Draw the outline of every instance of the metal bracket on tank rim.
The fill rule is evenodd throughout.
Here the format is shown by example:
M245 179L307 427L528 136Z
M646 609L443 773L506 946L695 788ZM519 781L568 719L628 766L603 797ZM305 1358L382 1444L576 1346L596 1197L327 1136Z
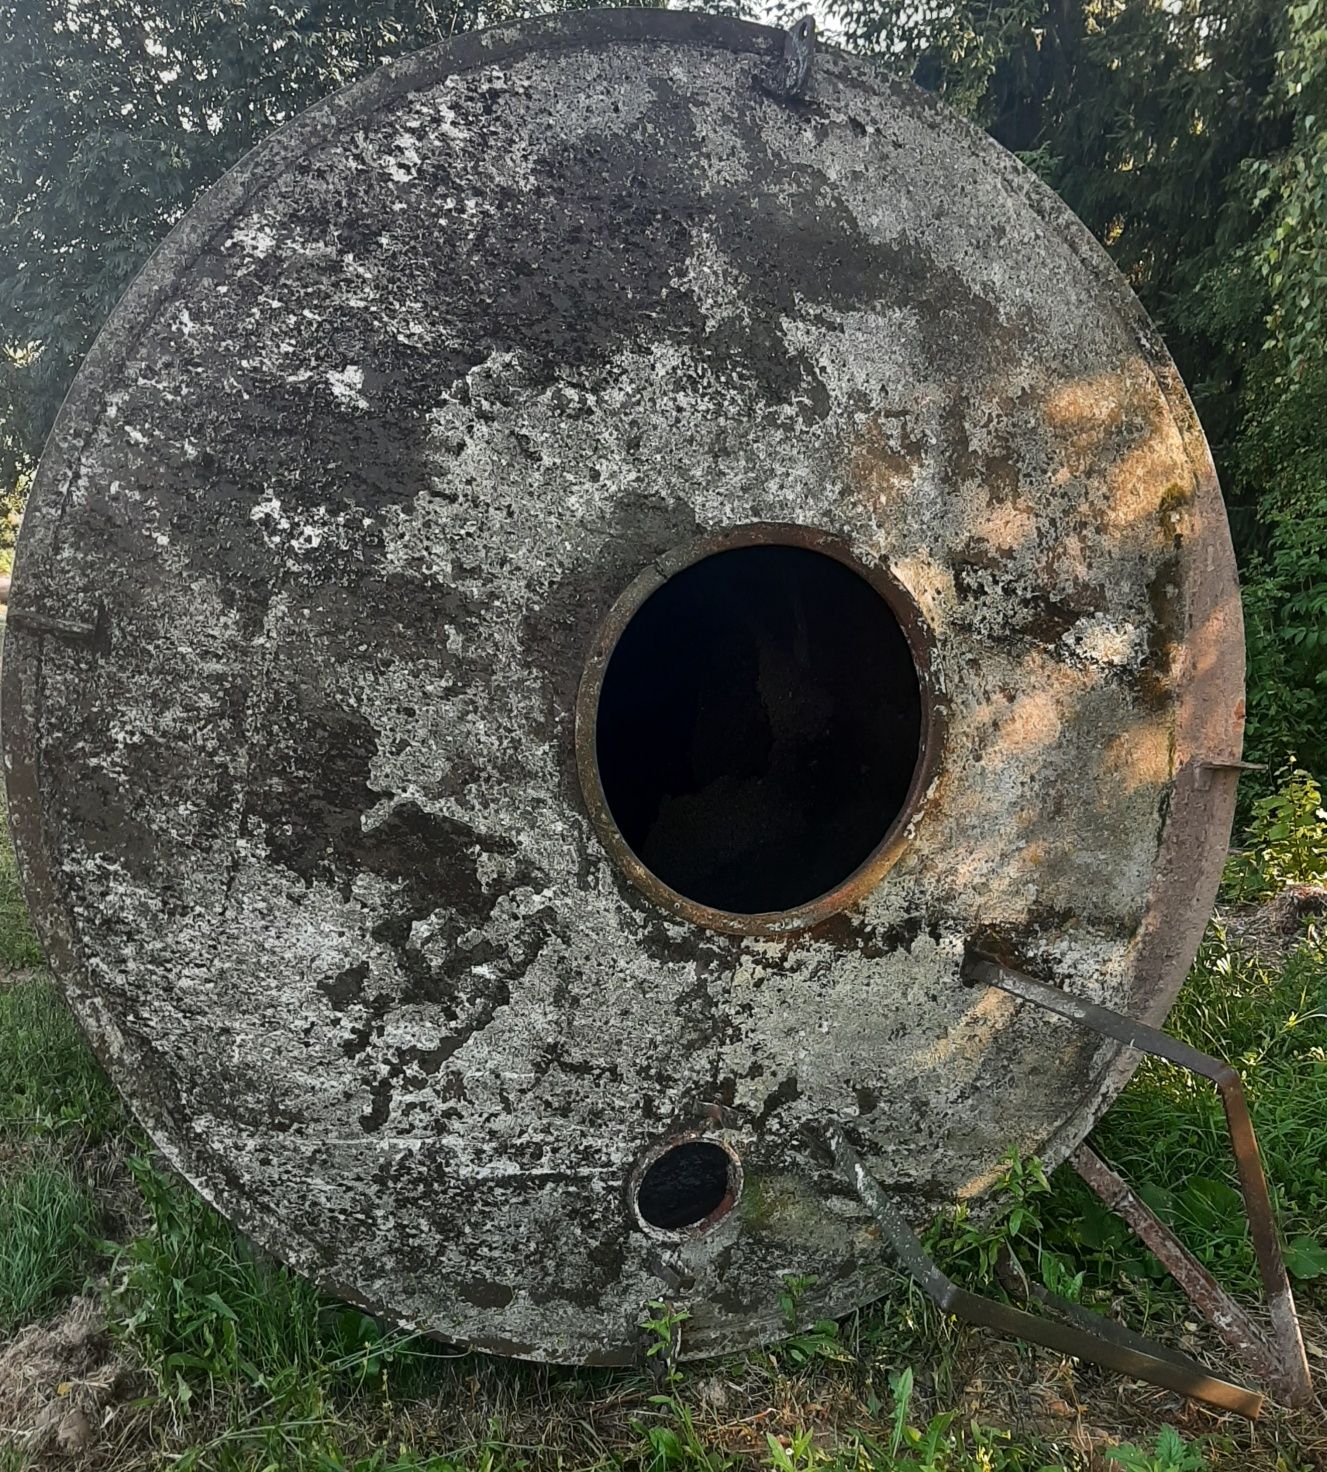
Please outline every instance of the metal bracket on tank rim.
M816 24L813 16L808 13L799 18L785 33L781 55L774 60L767 78L755 78L757 88L767 96L783 102L798 102L804 99L810 83L816 43Z
M1221 1094L1271 1328L1269 1340L1170 1230L1087 1145L1079 1146L1068 1162L1101 1200L1136 1232L1247 1369L1286 1405L1303 1404L1313 1394L1310 1373L1256 1140L1238 1072L1233 1067L1128 1016L1076 998L997 961L970 951L962 969L965 984L992 986L1117 1041L1213 1080ZM1255 1420L1265 1400L1261 1393L1215 1377L1201 1363L1029 1283L1025 1290L1052 1318L965 1290L945 1276L925 1252L910 1225L867 1170L837 1125L824 1130L836 1163L877 1222L896 1261L943 1312L1173 1390Z

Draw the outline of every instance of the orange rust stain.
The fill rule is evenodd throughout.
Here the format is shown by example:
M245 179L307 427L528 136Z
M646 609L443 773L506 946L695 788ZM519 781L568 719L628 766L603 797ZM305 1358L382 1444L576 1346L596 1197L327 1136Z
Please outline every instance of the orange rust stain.
M1051 747L1059 741L1063 728L1061 699L1053 690L1031 689L1020 694L1000 721L998 748L1009 753L1026 753Z
M924 443L911 436L902 415L876 413L871 416L851 450L848 463L848 480L856 500L879 511L887 510L907 499Z
M1042 408L1043 421L1057 449L1059 463L1050 478L1060 487L1078 477L1089 476L1099 483L1091 498L1101 533L1114 538L1127 531L1157 545L1188 532L1193 482L1176 483L1176 467L1184 463L1183 444L1147 366L1140 363L1114 373L1091 375L1061 386L1048 396Z
M1057 445L1061 462L1055 477L1058 484L1085 473L1111 455L1111 447L1125 427L1127 390L1122 374L1103 374L1071 382L1055 390L1046 400L1042 412L1043 419Z
M1237 650L1241 615L1237 589L1231 585L1209 608L1204 617L1190 628L1183 649L1183 663L1179 678L1187 692L1177 738L1179 760L1194 754L1202 756L1229 751L1240 736L1244 714L1243 698L1232 704L1231 650Z
M1069 527L1062 538L1048 546L1033 571L1033 576L1044 587L1051 590L1088 583L1093 573L1092 557L1080 528Z
M1169 782L1173 776L1173 754L1168 729L1153 722L1145 722L1118 733L1108 742L1102 757L1101 776L1108 779L1115 793L1157 788Z
M958 1065L967 1065L964 1071L967 1076L981 1063L989 1049L994 1031L1007 1021L1013 1010L1009 996L994 989L984 991L961 1019L943 1035L917 1053L919 1067L952 1070Z
M1027 839L1021 844L1020 852L1030 871L1046 867L1051 857L1048 844L1042 839Z
M1108 431L1119 427L1123 421L1123 400L1128 393L1124 374L1110 373L1081 378L1064 384L1047 397L1043 411L1047 423L1058 429L1066 429L1099 436Z
M1191 516L1189 503L1194 484L1179 485L1174 478L1179 454L1173 427L1159 426L1111 467L1106 478L1107 496L1101 528L1109 534L1130 531L1141 532L1160 543L1188 533Z

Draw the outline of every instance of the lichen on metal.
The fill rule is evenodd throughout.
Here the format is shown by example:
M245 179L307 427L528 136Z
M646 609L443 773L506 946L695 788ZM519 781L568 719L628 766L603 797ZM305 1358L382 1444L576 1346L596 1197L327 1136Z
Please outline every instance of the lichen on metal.
M81 1024L165 1155L247 1233L332 1291L459 1342L568 1363L633 1359L643 1304L662 1295L688 1310L682 1352L708 1354L779 1337L784 1273L815 1279L798 1306L810 1318L849 1310L881 1289L874 1226L805 1126L831 1120L911 1218L987 1191L1010 1147L1064 1159L1128 1076L1129 1056L959 977L970 942L1084 998L1158 1022L1178 989L1214 893L1231 819L1242 710L1241 626L1230 543L1211 460L1173 365L1128 290L1082 227L1019 163L928 98L862 60L818 48L803 95L771 95L782 33L695 14L646 10L565 16L465 37L385 69L286 126L209 192L163 245L103 331L64 408L37 476L17 553L4 672L4 755L23 878L49 955ZM708 926L641 888L592 815L577 765L577 696L610 615L636 578L733 529L794 526L833 545L913 607L933 741L901 827L844 902L781 924ZM734 1163L703 1223L649 1231L633 1192L670 1141L717 1143Z

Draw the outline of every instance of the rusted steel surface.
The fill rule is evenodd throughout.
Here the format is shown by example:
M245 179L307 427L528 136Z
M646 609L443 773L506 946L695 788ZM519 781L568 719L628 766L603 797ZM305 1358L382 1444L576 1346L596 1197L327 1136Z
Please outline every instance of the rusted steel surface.
M1238 1356L1244 1367L1256 1378L1270 1384L1282 1382L1275 1357L1251 1318L1184 1246L1175 1233L1153 1213L1129 1186L1086 1144L1075 1151L1068 1162L1105 1205L1122 1218L1175 1279L1190 1300Z
M3 678L5 759L23 878L46 948L85 1029L165 1154L246 1232L338 1293L476 1346L568 1362L631 1359L641 1310L668 1276L685 1285L685 1355L777 1338L782 1273L816 1277L801 1306L810 1318L844 1311L875 1292L873 1221L803 1138L806 1122L836 1118L914 1216L988 1188L1010 1146L1065 1159L1133 1067L1127 1052L959 981L971 939L1083 996L1156 1022L1178 989L1215 891L1233 812L1234 774L1196 782L1198 766L1240 758L1242 628L1227 528L1209 454L1164 348L1101 251L1036 179L987 139L870 64L817 48L804 96L770 96L782 33L688 13L636 11L559 17L466 37L387 69L288 125L210 191L164 244L97 340L38 471L18 550ZM575 705L596 638L635 578L732 529L791 522L836 548L914 611L929 720L923 782L866 883L787 924L699 925L633 879L578 780ZM631 1183L653 1150L699 1130L740 1159L740 1195L708 1230L658 1242L636 1220Z

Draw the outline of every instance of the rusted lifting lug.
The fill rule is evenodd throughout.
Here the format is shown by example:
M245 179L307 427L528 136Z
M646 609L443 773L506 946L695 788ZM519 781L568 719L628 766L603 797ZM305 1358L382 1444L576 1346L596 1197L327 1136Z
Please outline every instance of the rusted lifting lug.
M720 1128L736 1128L743 1123L742 1116L736 1111L716 1100L702 1096L697 1096L687 1101L686 1112L695 1118Z
M814 18L810 15L804 15L786 32L781 55L773 61L766 78L756 80L757 88L766 95L777 100L791 102L804 98L810 83L815 48L816 30Z
M962 967L966 984L989 985L1124 1044L1212 1080L1221 1096L1263 1290L1271 1340L1116 1173L1085 1144L1072 1153L1069 1163L1099 1198L1128 1224L1168 1271L1245 1367L1286 1405L1300 1405L1312 1397L1311 1377L1256 1138L1238 1072L1232 1066L1135 1019L1078 998L970 949ZM1191 1385L1139 1371L1140 1376L1251 1416L1257 1413L1212 1396L1205 1387L1213 1384L1199 1366ZM1172 1359L1171 1353L1149 1344L1147 1353ZM1118 1339L1118 1326L1094 1329L1095 1334L1111 1333ZM1083 1349L1083 1358L1103 1359Z
M649 1255L648 1265L652 1273L663 1283L670 1293L687 1292L695 1286L695 1277L684 1269L669 1262L656 1250Z
M1195 791L1208 791L1211 787L1214 775L1220 773L1239 773L1247 771L1266 771L1266 763L1252 763L1240 760L1214 760L1199 760L1194 763L1194 775L1193 786Z
M91 623L22 610L11 611L6 618L6 631L47 635L72 643L83 643L101 651L108 643L109 619L105 605L100 605L97 610L95 621Z

